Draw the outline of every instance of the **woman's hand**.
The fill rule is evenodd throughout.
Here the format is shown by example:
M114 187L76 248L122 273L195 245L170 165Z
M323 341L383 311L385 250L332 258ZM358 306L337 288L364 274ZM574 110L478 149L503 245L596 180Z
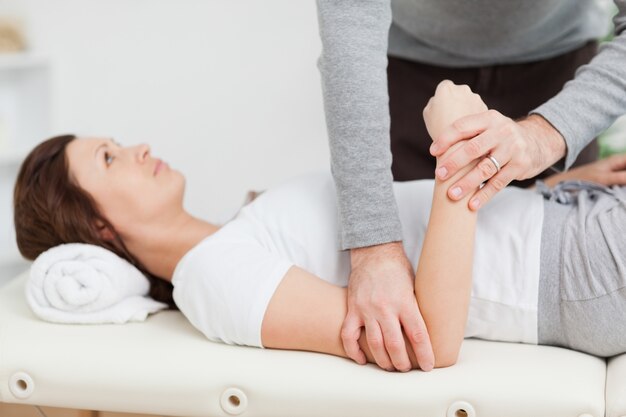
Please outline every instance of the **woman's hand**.
M446 128L453 124L459 118L469 115L486 112L488 109L486 105L478 94L473 93L467 85L457 85L447 79L438 84L435 94L429 101L423 111L423 115L428 132L433 139L438 137L442 132Z
M564 180L581 180L593 182L604 185L626 185L626 153L614 155L594 162L585 164L571 170L556 174L549 177L544 180L545 184L552 187Z

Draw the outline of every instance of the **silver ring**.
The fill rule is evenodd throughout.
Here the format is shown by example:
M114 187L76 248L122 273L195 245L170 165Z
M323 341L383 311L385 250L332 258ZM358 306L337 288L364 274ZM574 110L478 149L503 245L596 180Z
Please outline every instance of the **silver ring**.
M495 172L497 173L499 172L501 168L500 165L496 159L491 155L487 155L487 156L495 166L497 171Z

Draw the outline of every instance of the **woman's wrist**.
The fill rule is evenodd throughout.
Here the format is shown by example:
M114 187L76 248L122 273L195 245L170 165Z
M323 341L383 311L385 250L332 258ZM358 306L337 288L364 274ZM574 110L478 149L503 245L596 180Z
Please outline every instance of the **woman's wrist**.
M575 178L578 179L585 179L580 176L578 177L574 176L572 171L565 171L560 173L554 174L542 180L549 187L553 187L559 183L566 180ZM575 169L574 172L575 175Z

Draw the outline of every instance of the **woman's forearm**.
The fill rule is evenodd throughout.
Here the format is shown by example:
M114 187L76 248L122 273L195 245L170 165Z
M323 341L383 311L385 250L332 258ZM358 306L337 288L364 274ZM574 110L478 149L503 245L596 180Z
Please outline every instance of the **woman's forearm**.
M450 366L456 362L464 334L471 292L476 213L468 208L468 201L473 193L468 193L466 197L458 201L451 201L446 193L450 186L476 165L476 161L445 181L435 180L431 213L415 278L415 291L419 308L427 327L435 357L435 367ZM460 144L448 150L441 158L454 151Z
M549 176L543 179L543 182L549 187L553 187L562 181L573 179L579 179L570 171L565 171L563 172L557 173ZM530 189L534 189L536 185L533 185L527 188Z
M551 175L547 177L542 180L546 186L551 188L555 186L560 182L568 180L579 180L594 181L594 178L590 178L590 173L593 173L593 167L597 164L597 160L596 163L589 163L570 170L556 173ZM533 185L527 188L530 189L534 189L536 185Z

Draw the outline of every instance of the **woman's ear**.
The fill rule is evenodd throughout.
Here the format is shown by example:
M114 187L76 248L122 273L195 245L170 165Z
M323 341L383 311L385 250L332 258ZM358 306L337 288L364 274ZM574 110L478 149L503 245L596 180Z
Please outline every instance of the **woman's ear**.
M111 241L115 238L114 234L108 226L104 224L101 220L97 220L96 222L96 226L98 230L99 237L104 240L107 241Z

